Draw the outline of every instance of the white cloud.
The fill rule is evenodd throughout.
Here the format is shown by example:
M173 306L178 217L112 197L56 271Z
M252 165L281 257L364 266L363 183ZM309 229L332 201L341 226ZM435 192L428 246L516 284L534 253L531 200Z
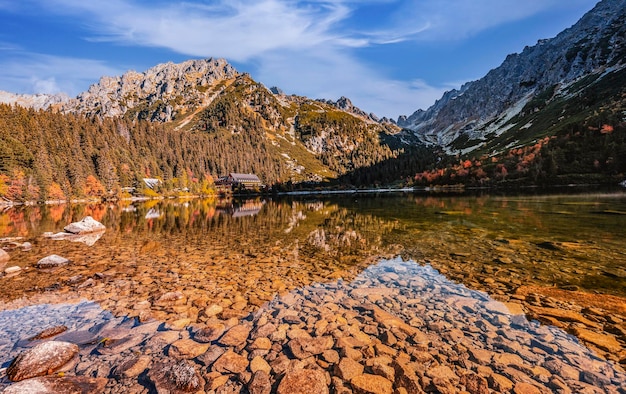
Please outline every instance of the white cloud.
M521 2L517 0L434 0L432 1L404 1L390 19L390 24L394 27L389 29L388 34L393 34L406 40L410 39L434 41L439 40L459 40L478 33L484 30L510 22L517 21L548 10L575 8L585 5L592 7L597 0L570 0L566 2L559 0L528 0ZM423 26L417 31L414 26Z
M379 116L396 117L403 114L410 114L419 108L427 108L447 90L457 86L432 87L423 81L401 81L388 78L363 65L351 56L335 48L316 48L316 50L305 53L283 51L267 54L259 65L256 77L268 86L276 85L289 94L293 93L308 96L312 98L322 98L335 100L342 96L350 98L353 103L368 112L373 112Z
M67 12L89 18L94 35L91 39L137 45L161 47L192 56L216 56L238 61L246 61L276 49L305 49L325 42L342 41L347 45L362 45L348 37L339 37L330 33L331 28L349 15L349 9L340 2L326 1L311 2L304 4L292 1L266 0L220 0L211 5L201 5L188 3L139 5L119 0L110 0L106 7L107 12L102 12L102 5L96 2L71 0L56 0L45 3L49 7L54 7L55 12Z
M15 93L57 93L62 92L72 95L79 93L87 86L97 81L103 75L119 75L123 70L110 67L99 61L88 59L56 56L17 51L15 52L5 52L3 57L0 61L0 88Z
M101 2L78 0L21 0L23 10L44 9L53 14L71 16L88 28L87 40L137 46L164 48L192 57L223 57L240 63L250 71L257 69L252 76L268 85L275 84L287 91L314 97L335 98L345 95L364 110L376 112L380 116L394 116L412 113L415 109L428 107L451 86L435 87L417 79L402 81L389 77L362 62L353 49L361 47L388 44L411 40L459 40L500 24L522 19L545 10L569 6L560 0L423 0L220 0L199 3L190 1L184 2L125 0L108 0L105 7ZM61 89L74 94L77 86L93 82L101 75L116 72L99 61L39 56L38 60L32 57L24 63L0 59L0 67L3 71L0 81L3 85L9 80L38 81L39 86L48 89ZM373 3L393 3L397 12L363 22L352 17L359 7ZM587 3L593 0L569 0L567 4Z

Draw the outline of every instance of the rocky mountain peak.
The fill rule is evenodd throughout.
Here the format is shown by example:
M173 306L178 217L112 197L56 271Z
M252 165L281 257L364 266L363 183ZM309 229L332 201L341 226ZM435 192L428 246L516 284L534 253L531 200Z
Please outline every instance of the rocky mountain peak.
M0 103L13 105L17 105L28 108L33 108L37 110L60 106L70 100L69 96L62 94L36 94L32 95L26 94L17 94L4 91L0 91Z
M209 58L185 61L177 64L170 62L157 65L143 72L129 71L122 76L102 77L98 83L90 86L88 90L69 102L63 108L65 112L79 112L87 115L108 117L121 116L163 122L170 121L177 116L199 105L205 105L209 102L220 82L235 78L239 73L226 60Z
M379 123L380 119L376 115L372 113L369 114L362 110L358 107L353 104L350 99L344 96L342 96L336 101L321 99L317 101L319 101L332 106L350 114L355 115L370 123Z
M460 89L447 92L432 106L426 110L418 110L409 116L397 118L399 126L412 130L422 141L447 146L460 137L476 140L483 139L489 133L499 131L484 127L505 112L510 117L521 111L525 104L537 95L555 86L567 84L593 72L624 66L626 55L626 0L602 0L576 23L553 38L539 40L536 45L524 47L523 52L509 55L500 66L492 70L483 78L466 84Z

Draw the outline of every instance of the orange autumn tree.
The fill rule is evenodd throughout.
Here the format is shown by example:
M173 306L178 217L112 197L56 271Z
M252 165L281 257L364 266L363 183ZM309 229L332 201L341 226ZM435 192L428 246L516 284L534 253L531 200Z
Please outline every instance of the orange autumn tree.
M65 200L66 196L64 192L59 184L55 182L53 182L48 186L47 191L47 193L48 199L53 200Z
M84 194L89 197L102 197L105 195L105 191L104 187L98 179L92 175L89 175L86 180L84 188Z

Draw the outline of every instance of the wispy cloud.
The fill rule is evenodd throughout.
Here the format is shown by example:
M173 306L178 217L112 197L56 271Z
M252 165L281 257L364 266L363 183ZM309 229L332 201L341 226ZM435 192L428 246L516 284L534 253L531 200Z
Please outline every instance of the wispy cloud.
M108 66L102 62L96 60L38 54L20 51L5 51L0 62L0 85L3 89L18 93L56 93L63 92L72 95L76 94L90 84L98 80L103 75L118 75L122 70Z
M403 114L410 114L418 108L427 108L447 90L457 87L448 85L439 87L429 86L426 82L418 80L402 81L389 78L362 64L355 58L335 48L322 48L308 53L281 51L267 54L259 65L256 76L267 85L275 85L290 93L306 95L314 98L337 99L341 96L347 96L358 106L365 110L374 112L379 116L396 117Z
M87 19L92 32L91 40L116 42L125 44L161 47L192 56L218 56L237 61L246 61L276 49L304 49L327 43L342 43L346 45L361 45L349 37L342 37L331 33L333 26L348 16L350 9L340 1L323 1L300 3L293 1L265 0L221 0L208 5L188 3L158 3L149 5L118 0L107 1L106 12L102 12L102 3L73 0L50 0L45 5L59 12L73 13Z
M562 0L529 0L521 3L515 0L228 0L175 2L160 0L108 0L104 6L101 2L78 0L20 0L22 12L45 12L66 17L81 27L85 40L96 42L167 49L189 57L224 57L241 65L261 82L278 85L289 92L329 98L348 96L365 110L388 116L409 113L418 108L428 107L448 86L431 87L417 76L411 80L401 81L388 76L362 61L355 49L411 41L461 40L491 27L530 16L547 9L563 6ZM99 61L39 56L22 61L0 60L0 66L5 71L0 81L29 79L30 86L42 86L31 79L42 81L47 89L64 89L74 93L75 86L86 80L115 71ZM367 25L358 19L358 12L367 6L380 6L396 10L368 19ZM0 0L0 6L11 6L16 3ZM586 2L590 0L571 0L567 4Z
M521 2L517 0L433 0L431 1L407 1L399 2L397 9L387 22L391 26L388 30L388 34L395 34L399 39L410 40L438 41L443 40L460 40L490 28L510 22L517 21L547 10L590 4L590 0L571 0L567 2L560 0L528 0ZM417 31L414 26L423 26Z

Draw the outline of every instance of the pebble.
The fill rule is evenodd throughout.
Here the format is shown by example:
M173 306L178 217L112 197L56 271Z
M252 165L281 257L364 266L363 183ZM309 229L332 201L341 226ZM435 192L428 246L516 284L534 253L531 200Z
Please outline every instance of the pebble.
M56 338L72 338L80 344L77 364L67 363L63 369L66 374L108 378L106 393L129 393L128 385L140 385L148 378L157 391L186 392L210 392L291 393L306 392L379 393L468 392L472 394L495 392L584 392L595 385L608 392L615 392L626 383L626 374L614 365L601 359L563 330L526 320L524 315L511 316L506 306L486 295L450 281L432 268L396 259L373 265L352 280L310 285L277 297L242 319L207 318L204 323L162 324L157 321L142 323L132 319L114 318L89 304L81 304L83 309L58 309L66 320L44 317L41 307L32 310L43 319L38 326L19 334L14 327L6 340L0 339L0 348L14 355L13 348L47 328L66 323L68 330ZM184 297L170 296L163 300L165 308L173 307L182 299L192 304L192 298L177 290ZM398 277L404 278L406 285L399 287ZM380 291L387 286L392 287L394 292ZM585 326L575 312L576 323ZM191 318L178 316L173 322ZM362 290L370 287L377 290L370 292ZM163 291L155 300L168 293ZM100 349L110 349L105 355Z

